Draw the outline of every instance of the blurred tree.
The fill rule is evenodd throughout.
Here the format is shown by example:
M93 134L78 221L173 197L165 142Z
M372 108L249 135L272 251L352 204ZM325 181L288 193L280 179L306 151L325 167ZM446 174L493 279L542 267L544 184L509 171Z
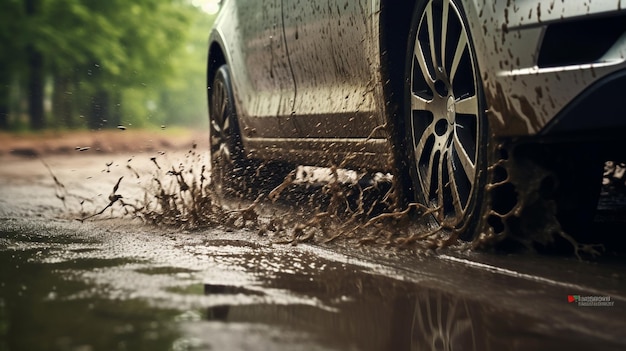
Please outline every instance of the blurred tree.
M43 129L45 125L44 120L44 55L37 46L35 42L26 42L26 59L29 71L28 78L28 108L30 119L30 127L35 130ZM41 0L25 0L25 12L27 21L33 22L33 26L37 24L38 14L41 10Z
M107 1L85 0L2 0L0 7L0 37L3 49L0 53L0 128L6 128L19 117L11 118L10 87L17 86L28 89L20 95L26 96L31 128L42 128L44 121L44 99L51 100L53 125L72 127L79 125L75 116L84 117L89 128L113 127L123 122L141 124L160 105L161 95L169 86L180 86L179 81L188 78L181 76L181 63L190 64L194 71L205 66L205 61L191 62L176 58L180 56L188 57L185 47L192 22L209 16L185 0L111 0ZM50 85L50 96L44 96L44 87ZM208 26L201 35L205 38L208 34Z
M159 104L156 109L155 116L161 124L171 125L175 124L191 126L197 126L201 123L204 127L208 122L207 113L206 66L208 49L207 44L207 38L215 17L202 12L196 11L192 15L192 24L189 31L190 35L184 47L171 57L173 65L177 70L176 74L168 76L165 84L161 86L155 99Z
M24 41L20 37L25 9L23 2L19 0L4 0L0 2L0 46L3 50L0 50L0 128L6 129L10 125L11 100L10 102L11 88L16 78L15 72L20 70L24 57L20 53L24 54Z

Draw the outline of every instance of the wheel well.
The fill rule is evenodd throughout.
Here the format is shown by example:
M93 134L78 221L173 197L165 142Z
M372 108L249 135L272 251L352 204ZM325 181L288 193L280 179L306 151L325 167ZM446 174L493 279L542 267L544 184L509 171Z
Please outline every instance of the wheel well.
M397 180L395 183L397 187L399 205L403 207L407 204L414 201L414 193L413 184L409 175L408 156L405 137L404 106L405 63L409 36L413 14L418 0L409 0L405 1L385 1L381 7L380 24L381 70L384 84L383 89L386 102L386 117L387 131L390 139L396 171L393 173Z
M402 120L397 115L402 112L403 101L404 79L405 61L407 53L408 36L415 7L419 0L410 0L408 1L384 1L381 10L380 24L381 36L381 60L383 63L383 72L385 84L384 88L386 97L391 103L390 118L396 120Z
M209 50L207 68L207 94L210 99L210 88L211 88L217 71L222 65L226 63L225 56L220 45L214 42L211 45Z

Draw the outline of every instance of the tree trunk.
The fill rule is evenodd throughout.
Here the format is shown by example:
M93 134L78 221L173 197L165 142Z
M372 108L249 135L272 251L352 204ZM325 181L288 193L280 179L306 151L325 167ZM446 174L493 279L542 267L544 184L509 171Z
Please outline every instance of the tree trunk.
M74 68L72 75L71 85L73 88L73 97L74 109L78 117L77 122L77 126L82 128L86 127L89 128L90 124L90 114L91 104L89 99L91 94L85 89L85 84L79 68Z
M29 70L28 83L28 106L31 128L35 130L43 129L45 125L44 114L44 66L44 58L42 54L31 45L28 45L26 49L26 57ZM26 12L29 17L36 14L38 7L38 0L25 0Z
M121 125L121 114L122 116L121 107L121 100L122 98L119 90L117 90L113 92L113 110L111 114L110 125L110 126L114 128L120 125Z
M31 129L38 130L45 128L44 111L44 90L43 67L43 55L30 46L27 50L28 63L29 67L28 90L28 106Z
M88 124L89 128L94 129L99 129L106 125L108 121L110 116L109 101L109 93L103 90L99 90L92 97L91 112L88 118Z
M5 66L0 63L0 130L7 130L9 127L10 97L10 93L11 81L9 72L5 68Z
M73 116L74 109L73 108L73 91L71 91L71 79L62 74L58 74L54 79L53 104L53 114L57 125L72 128L76 126Z

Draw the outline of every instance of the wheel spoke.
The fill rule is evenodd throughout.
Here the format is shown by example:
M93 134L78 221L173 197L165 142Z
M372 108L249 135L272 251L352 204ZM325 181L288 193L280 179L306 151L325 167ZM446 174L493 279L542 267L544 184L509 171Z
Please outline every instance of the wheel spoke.
M462 214L463 210L461 202L461 197L459 191L456 177L458 171L454 168L453 161L453 156L450 151L447 158L447 164L449 175L449 182L450 182L449 186L451 190L452 197L452 201L456 214Z
M454 133L453 143L453 147L459 157L463 170L467 176L468 179L473 180L475 176L476 170L475 162L472 160L472 156L469 155L459 139L458 133Z
M227 115L227 103L224 99L223 101L224 101L222 105L218 116L219 116L220 120L220 125L222 128L221 127L222 131L224 128L223 128L225 121L227 118L226 113Z
M418 142L415 146L416 149L421 151L425 150L426 146L426 143L429 137L435 134L435 127L434 129L435 123L431 122L425 129L422 133L422 134ZM414 134L414 138L415 140L415 136Z
M459 64L463 55L468 44L466 34L462 33L457 44L453 59L452 64L450 71L450 80L453 84L454 79L459 67Z
M431 192L432 188L433 175L433 171L435 166L435 161L436 163L435 157L437 153L434 148L429 155L428 163L425 170L425 175L423 179L423 185L424 191L427 195L426 199L429 201L432 199L433 195Z
M471 96L462 98L456 101L455 104L456 113L472 115L477 115L478 111L478 100L476 94Z
M220 145L221 154L224 156L227 161L232 163L232 161L231 154L229 149L225 143L224 143Z
M434 77L431 77L427 62L422 49L420 41L416 39L414 54L414 56L416 59L419 67L418 68L421 72L425 82L431 90L435 90L434 84L435 80ZM413 67L413 71L417 68Z
M432 174L434 159L437 150L433 147L428 157L428 163L425 168L425 172L424 177L422 177L423 188L428 192L427 196L430 197L430 191ZM434 123L431 123L424 131L421 136L417 144L414 149L415 151L416 158L422 159L422 154L417 154L426 150L426 144L430 136L434 135Z
M423 98L413 93L411 95L411 110L414 111L418 110L419 111L424 111L429 110L428 108L431 101Z
M224 116L224 119L222 125L222 130L224 134L224 136L229 135L230 129L230 122L228 116Z
M221 132L221 129L217 122L214 120L216 119L212 119L211 122L211 130L217 133Z
M433 72L437 72L438 65L437 61L436 50L435 44L436 45L434 37L435 31L432 2L429 2L426 8L427 25L427 29L429 37L429 44L431 55L431 63L434 70Z
M216 123L212 123L216 128L217 131L220 132L220 135L223 135L223 123L225 112L226 112L227 104L224 98L224 88L222 84L216 84L215 88L215 93L213 98L213 102L215 107L214 111L214 115L211 119Z
M442 207L441 208L440 214L445 215L444 212L444 192L443 190L445 185L443 182L443 169L444 171L443 163L444 155L443 153L439 153L439 158L437 161L438 172L437 177L437 193L438 205ZM443 217L440 219L443 220Z
M441 60L442 66L445 66L446 60L446 44L447 38L448 20L449 8L450 4L448 0L443 0L443 8L441 28Z

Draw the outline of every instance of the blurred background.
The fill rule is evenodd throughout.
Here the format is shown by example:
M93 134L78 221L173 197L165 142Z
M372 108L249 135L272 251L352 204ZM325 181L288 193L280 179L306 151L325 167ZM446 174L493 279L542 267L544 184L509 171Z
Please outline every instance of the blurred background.
M198 127L207 126L207 117L205 73L208 35L219 6L218 0L3 0L0 3L0 131L21 132L48 130L62 131L137 128L147 129L167 126Z

